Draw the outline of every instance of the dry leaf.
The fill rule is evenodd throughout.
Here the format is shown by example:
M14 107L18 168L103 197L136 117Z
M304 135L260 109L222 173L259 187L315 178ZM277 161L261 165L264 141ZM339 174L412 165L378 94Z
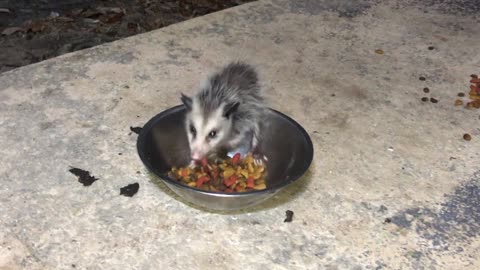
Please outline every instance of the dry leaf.
M44 23L40 22L35 22L33 23L28 26L28 30L29 30L34 33L40 32L44 30L46 27Z
M121 8L115 7L98 7L97 10L103 14L111 13L115 13L119 14L119 13L123 14L125 13Z
M54 19L57 21L64 22L72 22L75 20L69 17L61 16Z
M115 23L121 20L123 16L123 13L115 13L117 14L104 15L99 18L102 22L107 23Z
M137 23L129 22L127 25L127 27L130 33L131 32L136 32L138 29L138 25Z
M13 34L17 32L24 31L24 29L19 27L11 27L4 29L1 34L4 35L9 35Z

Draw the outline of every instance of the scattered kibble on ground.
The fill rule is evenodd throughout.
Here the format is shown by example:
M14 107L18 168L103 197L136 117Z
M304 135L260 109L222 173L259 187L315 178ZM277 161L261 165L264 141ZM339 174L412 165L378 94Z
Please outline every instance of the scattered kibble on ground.
M423 97L420 99L424 102L427 102L429 99L427 97Z
M454 105L456 106L460 106L465 104L465 108L468 109L479 109L480 107L480 79L478 79L478 75L474 74L471 74L470 77L471 77L470 82L470 90L468 94L468 98L471 100L466 100L465 102L459 99L455 100ZM458 92L457 95L459 97L467 97L467 95L466 94L462 92Z
M470 141L471 139L471 135L467 133L463 135L463 139L467 141Z
M434 98L430 98L430 101L433 103L438 103L438 100Z
M428 87L426 87L423 89L424 93L429 93L429 91L430 91Z

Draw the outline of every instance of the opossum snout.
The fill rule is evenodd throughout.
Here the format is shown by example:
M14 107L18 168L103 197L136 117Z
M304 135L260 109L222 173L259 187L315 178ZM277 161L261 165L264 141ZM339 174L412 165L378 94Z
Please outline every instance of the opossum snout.
M191 159L194 160L200 160L204 157L198 152L192 152L191 155Z
M191 159L194 160L200 160L205 157L206 153L203 148L204 147L199 147L196 145L192 145L191 150Z

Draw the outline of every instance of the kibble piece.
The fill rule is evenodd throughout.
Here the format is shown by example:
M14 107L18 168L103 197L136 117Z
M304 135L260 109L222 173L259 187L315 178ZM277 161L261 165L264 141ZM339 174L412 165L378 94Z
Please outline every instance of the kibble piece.
M382 55L384 54L384 51L381 49L377 49L376 48L375 53Z
M424 93L429 93L429 89L430 88L426 87L423 89Z
M480 107L480 99L476 100L475 100L467 103L466 106L467 109L479 109Z
M460 92L456 95L459 97L463 97L466 95L464 93Z
M430 46L429 45L428 50L434 50L435 47L434 46Z
M433 103L438 103L438 100L434 98L430 98L430 101Z
M425 81L426 79L426 78L422 76L418 78L420 79L418 80Z
M422 97L421 99L423 102L427 102L428 100L428 98L427 97Z
M458 99L455 101L455 106L462 106L463 105L463 101Z
M463 139L467 141L470 141L471 139L471 135L467 133L463 135Z

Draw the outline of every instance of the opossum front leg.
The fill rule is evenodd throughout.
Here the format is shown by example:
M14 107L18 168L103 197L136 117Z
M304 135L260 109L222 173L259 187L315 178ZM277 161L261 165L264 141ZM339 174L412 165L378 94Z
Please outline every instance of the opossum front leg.
M258 149L258 145L259 141L257 136L255 133L252 137L251 148L250 153L253 157L254 159L254 163L257 165L263 165L266 160L267 162L267 160L266 156L261 154Z

